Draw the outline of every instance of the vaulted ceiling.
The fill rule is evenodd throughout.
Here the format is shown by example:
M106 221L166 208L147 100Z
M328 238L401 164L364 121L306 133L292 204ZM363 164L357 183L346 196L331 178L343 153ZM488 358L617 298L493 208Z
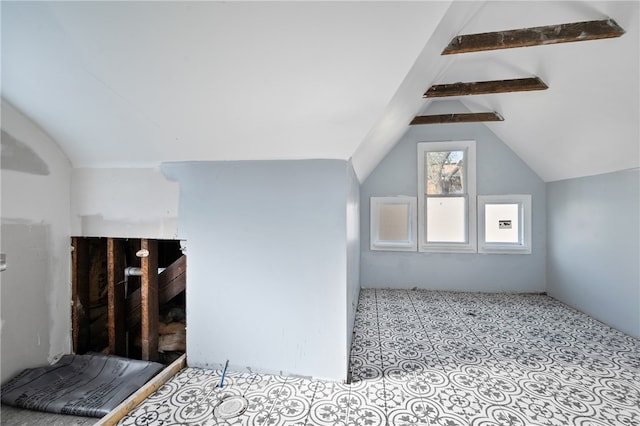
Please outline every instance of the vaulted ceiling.
M413 117L427 111L462 112L498 112L505 120L486 124L546 181L596 174L640 166L639 99L639 2L462 2L458 1L290 2L12 2L2 1L2 96L31 118L58 142L75 167L154 167L165 161L336 158L352 159L358 175L363 180L406 131ZM627 33L619 38L443 56L441 52L455 35L613 18ZM454 103L422 98L430 85L533 77L537 76L549 86L548 90L453 97ZM458 104L463 111L447 110Z

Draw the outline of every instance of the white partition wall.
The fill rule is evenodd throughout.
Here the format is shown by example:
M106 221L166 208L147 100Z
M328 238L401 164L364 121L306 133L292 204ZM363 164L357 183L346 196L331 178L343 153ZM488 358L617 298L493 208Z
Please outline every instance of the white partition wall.
M346 379L348 356L348 315L352 316L351 299L358 294L351 289L357 281L357 269L349 269L348 262L357 262L352 243L347 245L347 200L355 197L351 167L348 162L336 160L311 160L307 161L263 161L176 163L163 166L164 173L180 182L180 237L188 241L189 270L187 288L187 354L190 365L218 367L228 360L231 369L300 375L341 381Z

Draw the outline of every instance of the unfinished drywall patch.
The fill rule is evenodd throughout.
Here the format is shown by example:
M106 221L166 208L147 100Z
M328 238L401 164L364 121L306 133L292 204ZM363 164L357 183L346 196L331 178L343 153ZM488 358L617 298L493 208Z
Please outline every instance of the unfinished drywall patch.
M11 170L38 175L49 175L49 170L48 166L42 159L42 158L23 142L15 138L14 136L2 129L1 132L1 153L0 164L3 170Z
M1 379L3 383L25 367L41 365L47 359L49 352L49 308L47 298L42 296L48 294L48 285L51 273L49 249L50 245L50 226L45 224L3 223L1 227L1 251L7 255L7 269L2 272L2 284L0 288L0 300L2 312L2 326L1 331L2 341L1 350L2 362Z
M71 347L70 225L70 162L55 142L42 131L38 126L3 99L1 110L2 130L16 138L45 163L50 173L46 174L28 172L18 164L12 164L9 158L3 159L1 174L1 196L2 250L7 253L7 269L1 273L3 309L0 313L7 329L3 327L1 368L3 381L11 374L25 368L45 364L70 351ZM5 312L4 303L12 304ZM23 234L27 240L23 243L21 239ZM10 292L8 297L3 296L5 291Z
M128 218L108 220L101 214L85 215L80 217L80 236L95 236L127 238L143 238L148 237L168 239L177 239L178 218L174 217L160 218L156 217L145 220L141 218Z
M121 237L140 238L176 239L178 232L178 213L179 185L166 179L158 168L132 168L86 169L73 169L72 177L71 194L72 231L74 235L81 236Z

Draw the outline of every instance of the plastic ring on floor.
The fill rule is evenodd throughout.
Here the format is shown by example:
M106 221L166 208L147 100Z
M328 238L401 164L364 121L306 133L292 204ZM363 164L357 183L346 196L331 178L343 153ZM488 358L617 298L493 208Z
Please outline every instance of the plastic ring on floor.
M231 396L219 402L214 409L214 417L222 419L227 419L237 417L243 414L246 410L248 406L248 400L242 396Z

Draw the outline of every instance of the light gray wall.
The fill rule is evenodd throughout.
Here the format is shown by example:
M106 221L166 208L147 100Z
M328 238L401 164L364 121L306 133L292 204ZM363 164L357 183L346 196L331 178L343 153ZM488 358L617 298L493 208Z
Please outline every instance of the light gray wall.
M606 323L640 339L640 169L632 169L618 172L549 183L547 187L548 241L548 294Z
M545 292L546 233L545 184L525 163L483 124L437 125L413 126L378 166L361 186L361 287L366 288L412 288L491 292ZM370 196L417 195L417 143L449 140L476 140L477 162L477 195L532 194L532 255L469 254L431 254L410 252L369 251Z
M347 203L346 207L347 215L347 304L347 332L346 347L350 349L352 341L356 310L359 296L360 284L360 184L351 162L347 166ZM347 370L349 360L347 358Z
M348 162L337 160L310 160L306 161L263 161L176 163L163 165L163 172L180 183L180 202L179 237L187 240L189 267L187 287L187 354L190 365L220 367L227 359L232 369L273 372L345 381L347 371L348 289L357 277L356 270L347 268L348 258L354 257L354 249L347 244L347 201L354 184L348 177L352 172Z
M1 381L4 382L24 368L45 365L71 350L70 220L70 162L54 141L25 116L2 99L1 113L2 131L1 211L1 251L7 255L7 269L0 273L1 326L0 333L1 359Z

